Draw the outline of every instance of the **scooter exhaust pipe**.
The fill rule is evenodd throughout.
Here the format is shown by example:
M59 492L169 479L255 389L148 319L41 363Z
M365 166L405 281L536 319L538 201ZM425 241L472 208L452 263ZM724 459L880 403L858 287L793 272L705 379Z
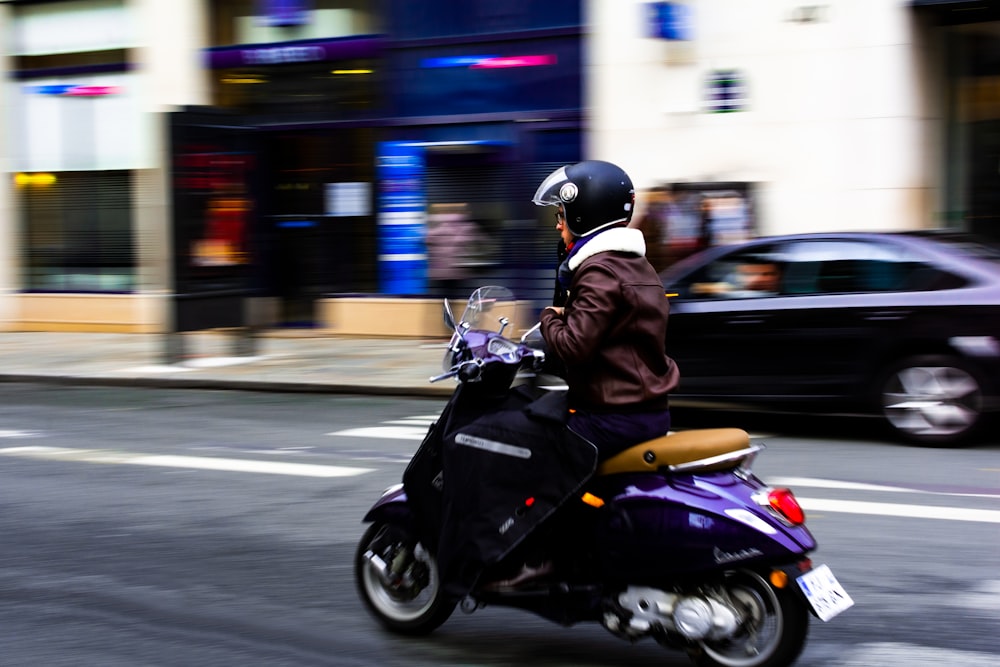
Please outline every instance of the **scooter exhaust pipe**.
M708 597L679 595L661 590L643 587L630 587L617 598L621 608L629 612L629 618L624 624L618 619L605 617L605 625L613 632L622 632L631 636L641 636L656 628L678 633L688 640L717 639L729 636L738 628L740 620L735 610Z

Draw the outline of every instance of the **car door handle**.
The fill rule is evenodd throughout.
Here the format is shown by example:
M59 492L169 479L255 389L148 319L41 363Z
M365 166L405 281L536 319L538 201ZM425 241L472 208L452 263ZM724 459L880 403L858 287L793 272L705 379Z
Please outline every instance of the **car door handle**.
M910 310L885 310L883 311L872 311L864 314L864 319L870 321L896 321L904 319L910 314Z

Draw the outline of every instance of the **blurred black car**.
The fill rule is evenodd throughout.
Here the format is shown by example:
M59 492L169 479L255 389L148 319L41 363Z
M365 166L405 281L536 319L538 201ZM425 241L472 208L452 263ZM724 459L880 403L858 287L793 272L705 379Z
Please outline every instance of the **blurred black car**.
M713 248L683 260L663 272L664 287L672 302L666 350L679 364L683 380L671 399L678 403L750 405L800 411L881 413L896 432L912 442L938 446L958 445L974 435L1000 406L1000 247L962 233L926 231L893 233L831 233L759 238L746 243Z

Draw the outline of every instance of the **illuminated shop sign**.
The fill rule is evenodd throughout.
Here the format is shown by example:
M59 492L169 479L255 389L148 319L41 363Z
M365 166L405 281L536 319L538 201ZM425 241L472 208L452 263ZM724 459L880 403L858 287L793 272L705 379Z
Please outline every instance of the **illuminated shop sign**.
M326 59L326 52L321 46L285 46L281 47L242 49L242 57L244 64L253 65L263 65L322 61Z
M14 176L14 182L18 187L35 186L47 186L55 184L57 180L56 175L49 173L16 173Z
M493 69L536 66L553 65L557 64L557 57L553 54L546 54L542 55L505 56L489 55L480 55L426 58L421 61L421 68L452 68Z
M30 85L25 87L27 92L40 95L71 97L97 97L120 94L122 91L120 86L91 85L63 84L42 84L40 85Z
M206 55L209 67L213 69L222 69L248 66L275 65L357 59L375 58L381 55L384 43L382 39L370 36L366 37L337 38L326 40L316 40L236 46L232 47L220 47L207 50Z

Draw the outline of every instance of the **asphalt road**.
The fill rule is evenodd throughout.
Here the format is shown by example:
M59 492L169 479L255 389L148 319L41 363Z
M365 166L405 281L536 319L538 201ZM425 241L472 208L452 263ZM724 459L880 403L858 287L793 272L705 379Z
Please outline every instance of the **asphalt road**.
M384 487L397 482L430 419L442 406L441 400L171 390L0 385L0 665L69 665L407 665L663 666L688 664L686 658L648 641L630 645L591 625L564 629L525 613L491 607L468 616L458 612L431 638L405 640L382 633L359 605L352 580L352 559L363 513ZM745 417L752 433L769 445L754 468L766 480L791 486L806 507L810 525L820 544L813 561L829 564L857 605L829 623L813 622L809 644L798 665L833 667L938 665L984 667L1000 664L1000 529L1000 441L960 450L921 449L878 440L865 420ZM684 413L685 424L709 425L741 419L733 415Z

